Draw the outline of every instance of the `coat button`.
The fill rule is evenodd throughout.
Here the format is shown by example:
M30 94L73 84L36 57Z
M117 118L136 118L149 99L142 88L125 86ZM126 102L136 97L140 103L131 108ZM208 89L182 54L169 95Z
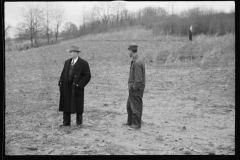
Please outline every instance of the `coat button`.
M76 75L75 76L76 78Z

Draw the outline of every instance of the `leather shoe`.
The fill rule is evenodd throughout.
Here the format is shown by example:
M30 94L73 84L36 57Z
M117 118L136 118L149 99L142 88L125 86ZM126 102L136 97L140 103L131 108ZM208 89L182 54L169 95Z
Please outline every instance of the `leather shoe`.
M76 125L77 128L81 128L83 126L81 125Z
M141 128L139 127L137 127L131 126L127 129L132 130L137 130Z
M73 130L77 129L82 128L82 125L77 125L72 128Z
M130 126L132 125L128 123L124 123L122 125L126 126Z
M61 127L70 126L70 124L63 124L58 127Z

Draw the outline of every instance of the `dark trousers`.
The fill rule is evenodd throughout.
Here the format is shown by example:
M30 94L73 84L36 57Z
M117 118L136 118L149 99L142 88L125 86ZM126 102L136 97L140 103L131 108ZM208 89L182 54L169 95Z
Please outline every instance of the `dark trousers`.
M71 123L71 114L66 112L63 112L63 124L70 125ZM76 123L77 125L81 125L82 123L82 113L76 113Z
M142 97L143 99L143 92L145 91L139 91L141 90L134 91L132 88L129 92L129 96L127 102L127 110L128 116L127 120L128 124L132 125L134 127L141 127L141 121L143 106Z
M193 32L189 31L189 40L192 41L192 33Z

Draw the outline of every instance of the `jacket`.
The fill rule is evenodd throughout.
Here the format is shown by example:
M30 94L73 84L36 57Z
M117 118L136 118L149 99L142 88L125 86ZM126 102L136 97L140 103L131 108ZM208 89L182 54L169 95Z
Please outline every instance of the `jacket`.
M143 91L145 88L146 79L145 74L145 64L143 60L137 55L134 58L133 56L132 64L130 68L130 70L128 82L128 90L132 89L135 90L139 90Z

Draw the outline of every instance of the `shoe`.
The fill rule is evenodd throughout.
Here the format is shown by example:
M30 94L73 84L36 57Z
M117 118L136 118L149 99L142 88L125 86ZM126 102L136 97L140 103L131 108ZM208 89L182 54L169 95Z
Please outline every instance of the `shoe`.
M63 124L58 127L61 127L70 126L70 124Z
M81 125L76 125L76 128L81 128L83 126Z
M135 127L131 126L127 129L132 130L137 130L141 128L139 127Z
M128 123L125 123L121 125L127 126L131 126L132 125Z
M82 125L77 125L72 128L73 130L77 129L82 128Z

